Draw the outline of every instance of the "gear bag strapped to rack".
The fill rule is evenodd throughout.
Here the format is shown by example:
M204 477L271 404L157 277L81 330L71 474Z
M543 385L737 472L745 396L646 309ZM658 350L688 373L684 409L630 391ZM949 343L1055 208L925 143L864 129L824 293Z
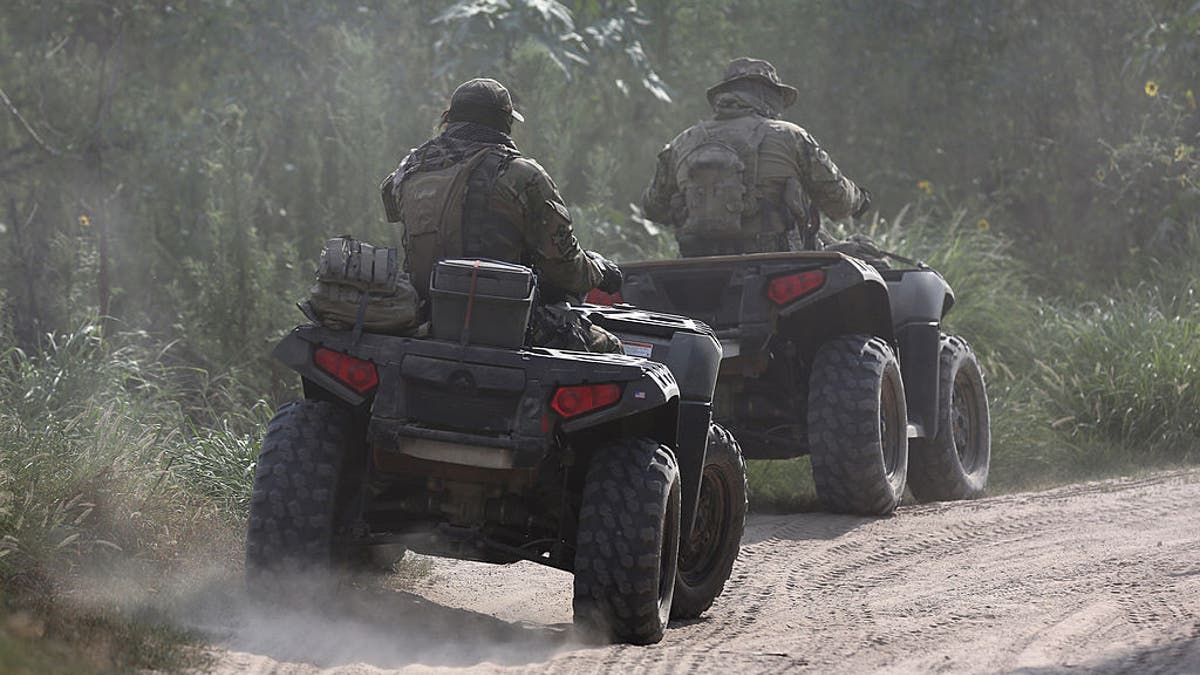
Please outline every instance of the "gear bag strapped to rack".
M306 301L300 304L301 310L312 319L329 328L348 330L358 329L373 333L404 335L413 334L419 326L419 295L401 268L398 250L394 248L381 248L344 236L328 240L321 254L316 280Z

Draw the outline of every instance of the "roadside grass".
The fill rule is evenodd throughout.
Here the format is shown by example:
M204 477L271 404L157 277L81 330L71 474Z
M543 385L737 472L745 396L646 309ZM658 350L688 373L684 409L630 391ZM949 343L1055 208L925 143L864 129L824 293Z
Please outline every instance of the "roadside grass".
M177 627L174 622L152 615L132 616L108 609L80 610L43 597L39 603L30 603L15 612L0 607L0 673L136 673L151 670L162 672L178 672L184 670L201 670L212 658L198 648L198 638Z
M748 460L747 471L749 492L748 499L750 508L755 511L764 512L809 512L822 510L813 482L810 459L807 456L785 460Z
M0 663L30 664L31 672L71 672L77 660L88 665L87 671L175 669L190 638L155 617L77 603L73 595L82 576L104 577L107 570L136 571L149 587L184 559L236 560L264 406L248 405L248 413L227 415L215 429L201 428L193 419L207 412L186 410L188 374L165 364L161 347L146 344L143 336L117 336L105 342L93 324L69 334L52 336L41 354L27 354L13 347L0 354L0 585Z

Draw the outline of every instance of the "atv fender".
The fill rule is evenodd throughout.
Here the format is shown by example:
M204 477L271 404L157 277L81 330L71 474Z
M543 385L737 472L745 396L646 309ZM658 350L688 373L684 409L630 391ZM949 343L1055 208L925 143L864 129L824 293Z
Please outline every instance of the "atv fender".
M777 315L779 324L800 321L809 326L824 326L825 338L847 333L862 333L878 336L890 342L894 337L889 301L888 288L879 272L873 267L860 260L846 256L840 256L838 263L824 267L825 279L820 290L779 309Z
M622 395L620 400L614 405L564 421L561 427L565 433L572 434L583 430L600 426L642 413L659 410L672 413L679 398L679 388L669 369L662 365L654 362L648 362L641 379L622 383ZM662 443L674 446L675 442L673 424L666 437L655 438Z
M643 350L641 355L667 366L678 383L680 395L674 447L682 485L681 518L685 540L693 525L707 449L708 432L712 417L712 401L722 357L722 347L710 328L697 321L626 306L592 308L589 318L615 334L627 348L634 347Z
M934 438L938 431L938 404L941 320L954 304L953 292L942 276L932 269L923 268L912 270L889 270L884 272L889 294L892 319L906 396L909 423L917 437Z
M317 368L313 360L314 343L302 338L297 329L281 340L272 352L272 356L283 364L301 375L305 384L305 395L310 398L324 398L308 390L310 385L318 387L326 393L353 407L357 407L367 402L367 397L346 386L323 371Z

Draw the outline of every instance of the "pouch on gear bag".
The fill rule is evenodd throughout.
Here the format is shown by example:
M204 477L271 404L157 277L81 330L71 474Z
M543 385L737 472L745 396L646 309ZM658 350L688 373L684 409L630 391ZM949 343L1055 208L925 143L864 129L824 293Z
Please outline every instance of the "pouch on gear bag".
M321 254L315 284L311 287L309 298L299 306L306 315L329 328L350 330L361 320L362 331L396 335L411 335L419 328L419 295L402 270L397 248L381 248L344 236L328 240Z

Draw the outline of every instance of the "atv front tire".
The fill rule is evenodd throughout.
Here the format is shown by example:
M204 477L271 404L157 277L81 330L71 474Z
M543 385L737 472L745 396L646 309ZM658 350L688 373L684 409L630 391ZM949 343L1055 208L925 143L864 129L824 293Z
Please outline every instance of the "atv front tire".
M680 532L680 481L676 461L670 450L649 439L639 438L619 440L596 449L587 471L579 517L576 549L573 608L576 624L616 641L638 644L652 644L661 640L670 616L678 559Z
M697 618L710 607L723 590L739 551L747 510L747 488L746 465L739 445L730 433L714 422L710 428L695 521L691 535L682 539L671 617L687 619Z
M285 404L270 422L258 460L251 499L246 542L246 575L248 591L261 599L279 601L310 599L320 600L336 587L336 569L339 556L335 544L343 469L354 443L351 412L328 402L304 400Z
M957 336L943 335L940 348L937 434L934 438L912 440L910 446L910 464L909 485L914 496L923 501L940 501L978 498L985 491L990 465L990 414L982 370L975 355L965 340Z
M823 344L816 353L809 381L808 416L809 443L813 475L818 495L825 507L832 512L882 516L892 513L901 500L905 487L908 463L908 446L906 401L899 364L890 346L882 338L861 334L837 336Z

